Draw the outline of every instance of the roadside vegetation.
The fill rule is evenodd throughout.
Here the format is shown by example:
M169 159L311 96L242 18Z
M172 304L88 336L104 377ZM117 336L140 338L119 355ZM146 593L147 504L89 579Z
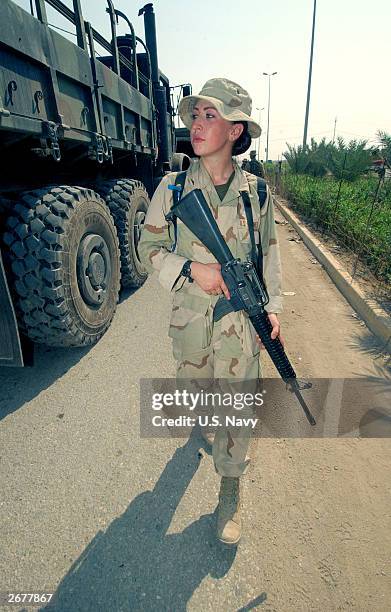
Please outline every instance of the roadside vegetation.
M286 159L279 183L281 193L297 211L316 224L317 228L325 231L350 250L363 262L382 283L391 286L391 178L387 178L391 170L391 135L378 131L379 143L377 147L368 147L366 141L353 140L347 143L340 137L336 143L312 140L309 147L287 145L288 149L284 155Z

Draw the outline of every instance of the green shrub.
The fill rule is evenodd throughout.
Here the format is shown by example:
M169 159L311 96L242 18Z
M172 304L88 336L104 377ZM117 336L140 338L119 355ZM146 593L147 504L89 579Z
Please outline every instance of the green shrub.
M296 210L304 215L320 228L324 228L356 253L361 252L361 258L379 278L387 282L391 282L391 181L384 181L378 193L375 204L371 210L378 184L378 178L374 177L358 179L350 182L338 181L332 177L319 178L287 172L282 175L281 182L281 190L285 196Z
M379 141L380 147L380 153L384 158L389 166L391 166L391 135L384 131L380 130L377 133Z
M328 168L335 178L339 179L343 179L347 181L353 181L366 172L371 164L372 158L372 149L366 149L367 140L358 141L353 140L346 144L342 138L338 138L337 146L333 145L328 149Z
M367 148L367 141L363 140L359 141L353 140L346 144L342 138L338 138L337 143L331 142L327 142L324 138L318 143L312 138L310 146L294 146L287 144L288 150L284 154L292 172L299 174L304 174L316 177L320 177L325 176L328 172L338 179L343 179L347 181L354 181L361 175L367 172L372 162L373 148Z

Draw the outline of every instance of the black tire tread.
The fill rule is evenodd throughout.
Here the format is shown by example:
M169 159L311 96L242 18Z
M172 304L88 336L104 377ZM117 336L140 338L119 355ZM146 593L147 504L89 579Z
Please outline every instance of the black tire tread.
M129 231L129 225L128 214L131 204L130 200L136 190L142 190L149 201L148 195L142 182L137 180L124 178L125 179L111 179L93 186L96 190L105 200L114 219L117 230L120 248L121 272L121 285L125 288L138 288L145 282L147 275L141 279L135 268L128 239Z
M65 225L78 205L85 199L94 199L107 209L101 197L95 191L83 187L55 186L32 191L21 195L20 199L13 209L11 216L7 219L3 241L7 248L6 261L12 272L16 311L21 328L32 341L53 346L83 346L95 343L105 332L111 323L112 317L101 332L89 335L80 329L67 304L64 293L66 281L61 256L63 249L63 236ZM114 223L108 210L107 217Z

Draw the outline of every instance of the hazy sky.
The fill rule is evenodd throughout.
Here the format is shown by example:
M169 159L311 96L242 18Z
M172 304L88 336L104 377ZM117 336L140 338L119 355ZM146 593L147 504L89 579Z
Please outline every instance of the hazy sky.
M269 157L276 159L286 150L286 142L296 144L302 142L308 72L313 0L205 0L155 0L154 5L157 24L160 69L169 77L171 85L190 82L196 94L210 77L223 76L236 81L248 90L253 100L253 117L260 117L256 107L266 109L261 112L263 158L266 141L267 117L267 77L261 76L262 72L279 72L271 80ZM391 132L391 83L390 76L391 36L391 0L318 0L309 129L308 137L332 139L335 116L337 120L336 134L346 139L363 138L376 143L376 130L381 129ZM82 0L85 19L109 39L110 31L105 0ZM134 0L114 0L115 6L127 14L139 35L143 37L143 19L136 14L145 3ZM54 17L54 12L48 10L49 21L70 29L70 23ZM17 4L28 9L30 0L17 0ZM120 24L119 34L126 34L126 26ZM67 6L72 6L72 0L65 0Z

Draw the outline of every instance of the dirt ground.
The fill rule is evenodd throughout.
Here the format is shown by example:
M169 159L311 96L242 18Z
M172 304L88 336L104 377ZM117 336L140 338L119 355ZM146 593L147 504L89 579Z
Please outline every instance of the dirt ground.
M280 431L251 441L251 464L243 480L243 537L237 549L226 550L215 538L219 478L198 433L188 440L169 437L147 438L140 435L140 379L175 376L175 367L167 334L171 299L152 276L137 293L123 295L111 327L99 343L91 348L67 350L36 346L34 368L0 370L0 592L52 592L56 612L210 611L214 612L275 611L279 612L334 611L389 612L391 597L390 405L373 406L384 420L364 423L388 437L374 438L336 437L340 424L339 413L345 377L390 379L389 359L301 241L296 241L289 225L278 224L284 272L285 309L281 317L286 349L299 376L327 385L326 408L320 413L315 399L310 404L328 437L308 438L310 428L297 403L279 405L283 415L280 421L273 412L270 426L288 424L287 436ZM264 376L277 376L268 356L262 355ZM0 610L22 610L21 606L1 606Z
M374 300L391 315L391 287L383 280L376 278L369 268L360 260L357 259L357 253L349 249L333 237L319 229L316 223L304 218L300 213L298 218L302 218L308 228L327 248L331 252L333 256L344 268L348 274L353 275L354 281L356 282L368 300ZM284 205L290 207L289 202L278 195L279 200ZM293 209L296 215L298 213Z
M262 519L251 531L251 536L266 554L262 572L267 575L266 583L273 586L259 610L326 610L389 611L391 599L391 498L390 475L391 445L389 437L373 439L347 437L318 439L264 439L253 441L253 461L248 475L247 488L255 494L249 495L246 510L246 518L251 524L255 505L263 506ZM390 380L390 358L335 288L327 274L278 213L280 242L284 271L283 290L296 295L285 295L285 309L281 317L286 346L299 376L320 378L327 377L338 379L346 377L377 376ZM275 376L266 357L264 371L271 376ZM390 421L388 416L388 434L390 434Z

